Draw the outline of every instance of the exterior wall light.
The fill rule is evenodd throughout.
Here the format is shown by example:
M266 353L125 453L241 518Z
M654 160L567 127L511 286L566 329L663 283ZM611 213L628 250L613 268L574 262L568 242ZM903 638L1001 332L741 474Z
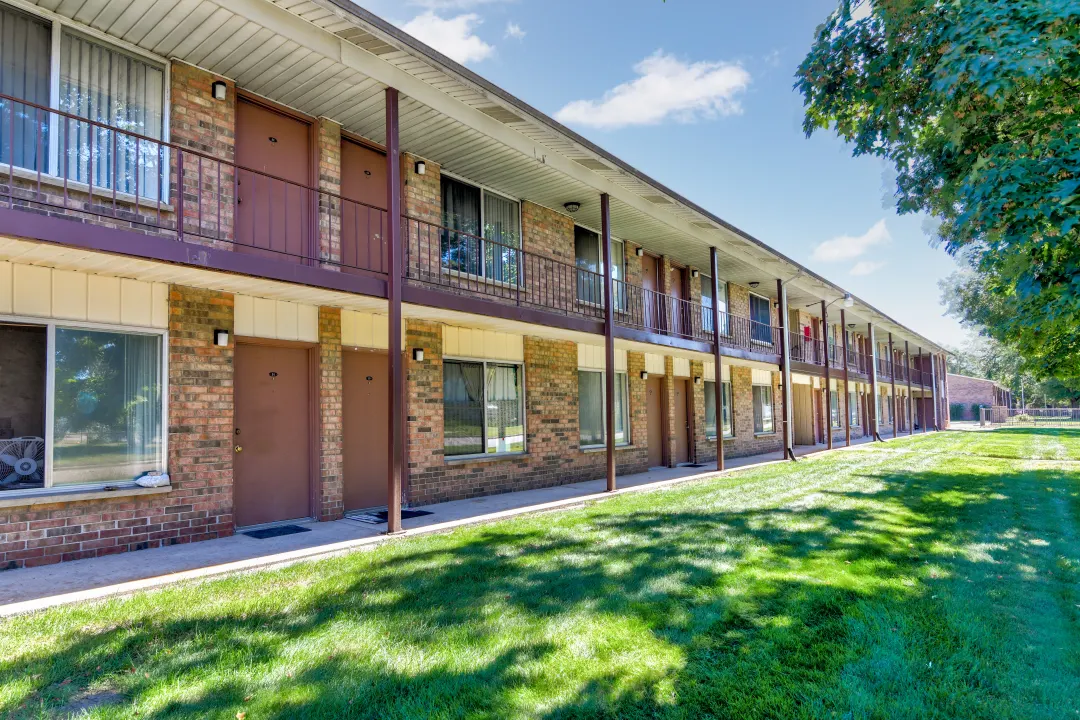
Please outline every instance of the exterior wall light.
M564 208L567 212L572 214L578 212L581 207L581 203L575 201L571 201L564 204Z
M756 281L753 281L749 283L749 287L752 289L756 289L759 287L760 283Z
M218 329L214 331L213 337L214 339L214 345L218 347L227 347L229 344L229 332L226 330Z
M422 160L415 162L414 168L415 174L420 175L426 175L426 162Z
M212 82L211 86L213 99L218 100L225 100L227 96L227 86L225 82L219 80Z
M645 253L643 247L638 247L635 249L635 253L637 257L643 257Z
M702 377L698 376L694 378L694 384L699 386L702 382Z
M851 293L846 293L844 297L843 303L845 308L849 308L853 307L854 303L854 299Z
M424 350L421 348L414 348L412 354L413 360L417 362L422 362L424 359Z
M691 272L691 277L695 279L697 279L698 278L700 274L698 270L696 269L692 269Z
M648 372L646 371L641 371L640 376L641 380L647 380L648 378Z

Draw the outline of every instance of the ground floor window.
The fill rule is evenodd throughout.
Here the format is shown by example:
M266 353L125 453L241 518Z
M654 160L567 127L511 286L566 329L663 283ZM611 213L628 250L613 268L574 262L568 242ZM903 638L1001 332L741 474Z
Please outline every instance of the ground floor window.
M606 443L605 422L605 405L604 372L596 370L578 370L579 388L579 438L581 447L591 447L602 446ZM615 372L615 445L626 445L630 443L628 409L629 411L627 377L626 373Z
M861 418L859 396L858 391L849 391L848 396L848 400L849 420L852 427L861 427Z
M162 334L63 326L8 323L0 324L0 491L130 481L150 471L165 471L163 338Z
M837 390L832 390L829 392L830 400L830 416L831 426L833 429L837 429L841 428L841 414L839 406L839 394Z
M448 457L495 454L521 453L525 451L524 397L521 365L515 364L445 360L443 397L444 411L444 454Z
M704 386L705 402L705 430L707 438L716 439L715 381L705 381ZM731 384L727 382L722 382L722 426L725 439L734 437L733 426Z
M891 396L885 395L878 395L877 400L877 415L880 419L880 423L884 425L892 425L892 400Z
M775 432L774 422L773 389L771 385L753 385L752 393L754 416L754 434L767 434Z

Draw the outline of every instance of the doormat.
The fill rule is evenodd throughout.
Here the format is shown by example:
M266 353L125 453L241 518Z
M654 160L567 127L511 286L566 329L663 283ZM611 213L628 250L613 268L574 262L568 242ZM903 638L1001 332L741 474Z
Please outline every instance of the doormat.
M310 528L303 527L295 525L283 525L244 532L241 534L257 539L266 539L300 533L310 532Z
M387 523L388 519L388 512L384 510L380 511L356 511L345 514L347 518L353 520L374 525ZM405 520L434 514L430 511L416 510L407 510L403 509L401 512L401 519Z
M685 463L679 465L679 467L694 468L701 468L706 467L706 464L698 463Z

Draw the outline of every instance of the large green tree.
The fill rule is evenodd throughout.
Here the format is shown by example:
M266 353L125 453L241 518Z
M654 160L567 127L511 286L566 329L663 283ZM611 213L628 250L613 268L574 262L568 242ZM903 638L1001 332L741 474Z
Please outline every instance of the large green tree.
M1080 375L1080 0L873 0L841 0L838 10L820 27L814 44L798 71L796 87L804 94L806 134L830 128L853 146L853 154L879 156L891 162L897 174L896 203L900 213L925 212L940 220L937 238L951 254L963 253L970 270L957 301L968 324L981 326L989 336L1012 345L1041 377Z

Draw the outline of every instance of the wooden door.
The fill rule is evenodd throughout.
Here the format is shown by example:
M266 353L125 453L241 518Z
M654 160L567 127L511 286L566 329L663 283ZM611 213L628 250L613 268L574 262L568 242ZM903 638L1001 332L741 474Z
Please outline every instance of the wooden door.
M672 321L671 327L673 332L682 336L691 336L689 321L691 314L683 301L688 298L687 285L687 276L684 268L671 268L671 305L670 314Z
M674 425L673 430L675 441L675 456L672 464L687 463L690 459L689 436L690 432L689 407L689 380L677 377L674 381Z
M664 407L663 396L663 376L649 376L647 380L647 413L648 435L648 461L649 467L658 467L664 465L663 452Z
M645 291L643 300L644 326L651 330L658 330L661 326L660 309L658 263L655 257L645 254L642 258L642 285Z
M387 505L389 395L388 390L388 354L378 352L346 351L343 355L343 440L344 506L347 511Z
M800 384L792 384L792 401L794 441L795 445L815 445L813 410L813 386Z
M236 162L242 168L237 171L237 204L235 218L235 241L237 250L275 259L299 262L315 256L312 244L314 210L318 201L317 194L309 190L312 171L311 124L256 103L238 98L236 117Z
M387 189L385 153L344 138L341 144L341 195L346 199L341 210L341 237L342 269L347 272L358 272L371 271L384 273L388 271L388 260L386 240L385 213Z
M310 393L311 381L308 349L237 343L234 362L235 422L234 441L234 504L235 524L240 527L309 517L311 513L310 498Z

